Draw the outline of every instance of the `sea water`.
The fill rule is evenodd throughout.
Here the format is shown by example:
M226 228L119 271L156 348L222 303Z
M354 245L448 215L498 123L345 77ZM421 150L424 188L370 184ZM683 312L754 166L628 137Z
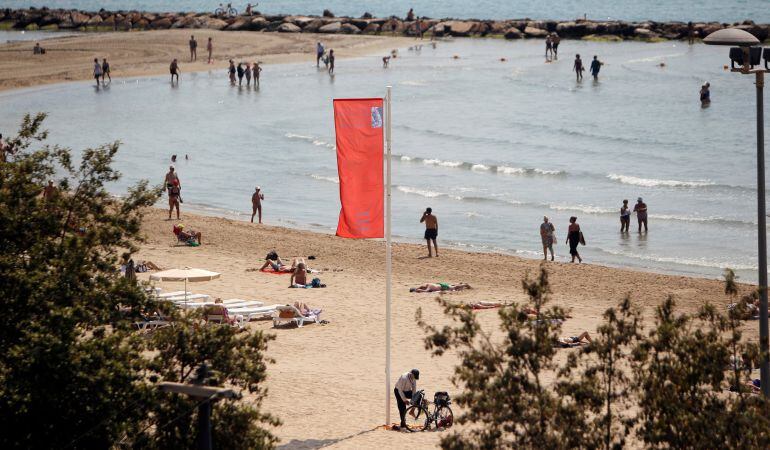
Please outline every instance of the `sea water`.
M392 0L387 2L371 0L324 0L269 0L252 3L255 9L266 14L311 14L320 15L327 8L337 15L359 17L366 12L382 17L396 16L405 17L408 10L413 7L416 15L438 18L448 17L488 19L502 19L525 18L566 20L586 17L599 20L607 20L708 21L731 22L749 19L759 23L770 23L770 9L766 0L700 0L696 4L689 0L616 0L612 1L600 0L480 0L470 3L466 0ZM14 8L33 6L42 7L76 8L84 10L97 11L101 8L109 10L184 11L213 12L221 2L195 0L3 0L3 7ZM248 2L231 2L239 12L243 12Z
M142 178L160 185L174 153L185 202L181 207L249 220L254 186L260 185L264 194L265 223L334 233L339 207L332 98L383 96L387 85L393 85L393 231L402 240L420 242L423 230L419 220L425 207L432 207L440 223L439 243L471 250L506 252L536 258L543 254L538 231L544 214L556 225L558 259L569 257L565 239L569 216L576 215L589 245L580 249L585 262L679 274L718 277L726 266L735 269L744 281L756 280L757 257L755 92L753 78L724 71L728 49L675 42L656 43L563 41L558 61L545 62L543 42L460 39L440 42L434 50L425 41L420 51L401 49L388 70L382 68L381 55L338 61L334 77L316 67L312 55L305 63L264 66L261 89L230 86L224 69L194 74L183 70L180 84L171 86L168 76L116 79L106 88L97 88L89 81L0 93L0 132L11 134L25 112L46 111L51 142L80 149L119 139L123 143L115 164L125 176L113 189L118 194ZM634 216L629 235L620 234L618 214L623 198L633 203L641 196L649 207L649 233L638 235ZM580 53L586 66L595 54L604 63L597 83L588 75L579 83L571 70L575 53ZM698 93L704 81L711 82L712 105L702 109ZM113 77L120 77L120 61L113 61Z

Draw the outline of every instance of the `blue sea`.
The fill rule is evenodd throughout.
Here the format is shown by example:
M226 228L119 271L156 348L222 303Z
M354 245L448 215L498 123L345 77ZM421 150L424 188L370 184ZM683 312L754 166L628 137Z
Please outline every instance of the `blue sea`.
M593 19L647 20L664 21L707 21L732 22L750 19L758 23L770 23L770 8L767 0L702 0L695 2L691 0L542 0L538 1L522 0L480 0L470 3L465 0L392 0L387 2L370 0L270 0L257 2L256 9L265 14L310 14L319 15L327 8L337 15L358 17L367 12L380 17L393 15L404 17L410 8L414 8L416 15L437 18L449 17L462 18L495 19L531 18L538 19L572 19L586 17ZM102 8L109 10L129 9L153 11L214 11L220 2L192 0L3 0L2 7L13 8L35 6L73 8L96 11ZM248 2L234 2L233 6L242 12Z
M26 112L47 111L51 142L79 149L120 139L123 144L116 163L125 177L114 189L118 194L143 177L161 184L172 154L178 155L177 169L183 184L184 208L249 220L250 197L256 185L262 185L266 223L334 233L339 208L332 98L384 96L386 85L393 85L393 232L402 241L421 242L420 214L430 205L441 223L440 244L465 249L542 257L538 228L545 214L557 227L557 257L564 261L568 255L564 243L569 216L576 215L589 244L581 250L585 262L679 274L718 278L725 267L735 268L744 281L756 280L757 232L755 158L755 104L753 79L724 70L727 49L674 42L659 43L563 41L559 60L545 62L542 42L474 39L441 40L436 48L402 49L388 70L381 67L381 55L355 59L338 59L335 77L315 68L315 62L265 66L260 90L230 86L223 71L185 73L178 86L171 86L167 77L117 78L106 88L96 89L90 81L0 93L0 132L10 135ZM649 233L638 235L633 217L631 234L619 234L618 211L624 198L632 204L641 196L650 208ZM577 52L587 61L597 54L603 64L598 83L587 77L578 83L570 68ZM701 109L699 90L704 81L711 82L712 105ZM113 77L120 77L119 63L113 61Z

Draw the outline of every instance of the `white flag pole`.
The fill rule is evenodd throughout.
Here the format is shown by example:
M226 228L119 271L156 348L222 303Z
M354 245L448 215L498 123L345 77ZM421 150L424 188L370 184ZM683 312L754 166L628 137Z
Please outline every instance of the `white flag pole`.
M390 425L391 379L391 281L392 274L391 253L391 86L387 86L385 110L386 124L386 235L386 384L386 425Z

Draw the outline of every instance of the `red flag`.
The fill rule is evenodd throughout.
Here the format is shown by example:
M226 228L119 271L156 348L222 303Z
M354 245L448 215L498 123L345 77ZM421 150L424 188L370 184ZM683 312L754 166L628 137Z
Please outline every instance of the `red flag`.
M368 99L334 99L334 108L338 171L340 182L340 200L342 206L338 223L337 236L349 238L380 238L384 237L383 201L383 101L380 97Z

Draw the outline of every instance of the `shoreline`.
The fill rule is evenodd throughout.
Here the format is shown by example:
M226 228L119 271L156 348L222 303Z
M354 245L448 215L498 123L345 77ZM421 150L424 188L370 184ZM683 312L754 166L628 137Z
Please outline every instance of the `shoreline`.
M195 30L159 30L153 31L89 33L48 38L42 41L47 54L35 56L31 50L35 40L0 44L0 91L5 91L66 82L92 80L92 58L107 58L117 79L168 74L168 65L173 58L178 58L183 80L186 73L221 70L224 78L228 60L257 60L268 65L273 64L314 62L315 42L321 40L334 50L339 60L375 55L406 46L413 40L403 37L373 36L321 35L310 34L296 35L272 33L229 32L199 29ZM191 63L188 42L191 34L195 35L199 45L197 61ZM210 36L214 41L213 64L207 64L206 41Z
M614 40L641 40L650 41L687 39L690 34L696 39L704 37L714 31L728 27L742 28L763 41L770 35L770 24L757 24L749 20L730 23L708 22L695 22L690 30L686 22L671 21L659 22L650 20L640 21L577 19L561 20L535 20L528 18L493 20L417 17L403 19L398 17L378 18L366 13L361 18L347 17L335 17L332 12L325 10L323 16L278 14L264 15L255 10L253 14L220 15L204 12L179 12L107 11L92 12L76 10L54 9L43 7L0 11L0 30L56 30L60 29L98 32L115 31L185 29L203 29L233 31L274 32L287 34L314 33L355 35L360 34L375 35L388 34L415 37L421 34L439 37L446 36L461 37L478 36L503 37L507 39L542 38L556 31L562 38Z

